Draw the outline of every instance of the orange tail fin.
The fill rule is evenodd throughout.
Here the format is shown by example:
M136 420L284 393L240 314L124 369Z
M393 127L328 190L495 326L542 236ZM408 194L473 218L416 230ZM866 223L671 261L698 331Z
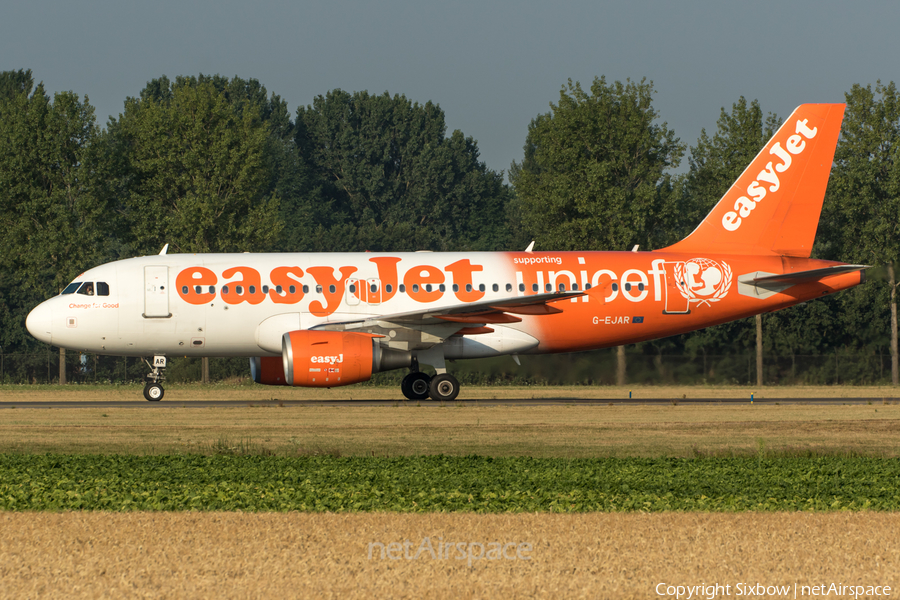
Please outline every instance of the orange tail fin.
M702 222L687 238L663 250L669 252L711 252L809 257L812 248L845 108L845 104L804 104L795 110Z

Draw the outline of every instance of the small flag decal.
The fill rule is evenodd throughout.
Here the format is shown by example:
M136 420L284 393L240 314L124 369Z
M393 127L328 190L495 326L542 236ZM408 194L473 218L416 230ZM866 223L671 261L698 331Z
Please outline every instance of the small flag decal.
M637 324L641 324L645 321L643 316L636 316L632 318L632 323Z

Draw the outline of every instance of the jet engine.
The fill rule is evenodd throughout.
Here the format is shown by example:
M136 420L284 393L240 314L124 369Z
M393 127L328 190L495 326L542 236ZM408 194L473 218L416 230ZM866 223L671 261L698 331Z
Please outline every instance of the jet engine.
M380 336L372 334L314 330L299 330L283 334L282 342L282 364L284 380L287 385L307 387L334 387L367 381L376 372L410 366L412 359L410 352L384 348L379 343ZM278 385L276 376L269 380ZM259 383L269 383L261 379Z

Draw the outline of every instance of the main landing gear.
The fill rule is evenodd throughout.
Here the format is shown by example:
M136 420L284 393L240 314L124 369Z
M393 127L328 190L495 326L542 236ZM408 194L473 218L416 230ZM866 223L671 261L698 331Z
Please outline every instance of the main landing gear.
M437 374L433 377L418 370L418 359L413 359L410 373L402 380L401 389L404 396L410 400L424 400L430 397L435 400L442 401L452 401L458 396L460 389L459 381L452 375L445 372Z
M146 400L151 401L159 401L163 398L165 391L162 385L164 378L164 370L166 366L166 356L154 356L152 365L145 360L151 368L151 373L147 375L143 393Z

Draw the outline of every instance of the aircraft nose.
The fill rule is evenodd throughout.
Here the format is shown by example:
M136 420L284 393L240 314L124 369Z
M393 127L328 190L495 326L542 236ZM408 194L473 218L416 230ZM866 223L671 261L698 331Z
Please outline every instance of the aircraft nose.
M52 308L45 302L33 309L28 315L26 319L26 328L32 336L45 343L51 343L52 323Z

